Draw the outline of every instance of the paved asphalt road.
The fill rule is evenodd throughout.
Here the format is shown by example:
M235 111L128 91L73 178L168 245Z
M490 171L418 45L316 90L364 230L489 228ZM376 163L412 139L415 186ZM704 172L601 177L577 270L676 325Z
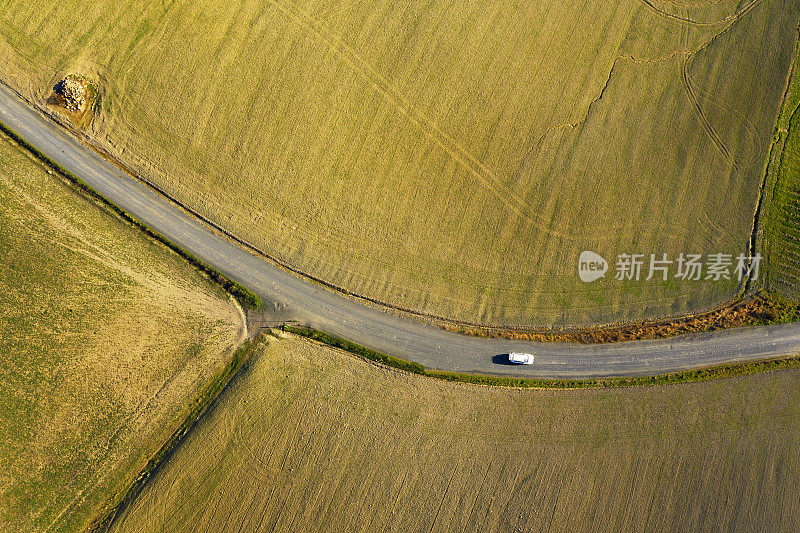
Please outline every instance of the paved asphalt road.
M593 346L552 343L536 343L466 337L375 309L309 282L248 251L215 231L145 184L124 172L27 104L4 86L0 85L0 120L48 156L82 179L102 195L225 274L256 292L283 317L290 318L391 355L418 362L432 368L545 378L585 378L648 375L733 362L760 359L800 352L800 324L728 330L707 334L694 334L663 340L630 342ZM526 351L537 355L532 366L513 366L497 363L509 351Z

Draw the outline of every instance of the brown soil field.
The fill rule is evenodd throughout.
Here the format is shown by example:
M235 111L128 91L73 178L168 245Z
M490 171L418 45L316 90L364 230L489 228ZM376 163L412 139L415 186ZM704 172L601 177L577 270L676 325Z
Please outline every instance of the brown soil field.
M244 328L240 307L229 296L166 247L145 237L141 231L100 208L5 137L0 135L0 531L81 531L117 494L126 489L186 415L184 411L203 386L220 373L243 338Z
M339 351L295 337L270 340L175 453L156 473L139 497L118 515L113 532L283 531L788 531L800 526L800 409L800 372L793 370L691 384L644 388L568 391L503 389L444 382L381 367Z
M99 111L85 130L92 142L177 199L276 258L322 280L364 296L421 312L476 324L520 326L582 325L658 317L711 309L738 294L738 281L615 281L612 276L588 285L577 279L577 259L583 249L598 252L613 265L618 254L739 254L747 251L766 160L795 50L800 4L781 0L703 0L687 3L646 0L592 0L586 3L497 0L464 3L313 0L200 0L150 1L6 0L0 11L0 78L34 103L44 105L55 83L69 74L83 75L97 87Z

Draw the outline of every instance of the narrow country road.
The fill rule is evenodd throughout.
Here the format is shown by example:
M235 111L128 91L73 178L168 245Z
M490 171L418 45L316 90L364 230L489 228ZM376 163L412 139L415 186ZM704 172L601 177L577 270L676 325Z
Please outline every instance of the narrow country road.
M714 365L800 353L800 324L737 329L658 340L587 346L574 344L538 343L467 337L375 309L314 284L255 255L214 230L147 185L125 173L33 108L4 86L0 84L0 120L53 160L82 179L100 194L199 258L255 292L282 317L295 320L382 352L438 369L547 378L587 378L649 375ZM536 354L535 364L530 366L497 365L492 358L511 351L526 351Z

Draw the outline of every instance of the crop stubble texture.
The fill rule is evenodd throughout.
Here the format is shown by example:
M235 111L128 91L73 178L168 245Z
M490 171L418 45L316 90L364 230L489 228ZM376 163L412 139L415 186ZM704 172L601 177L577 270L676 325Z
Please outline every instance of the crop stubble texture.
M31 99L40 100L58 76L73 71L95 78L102 93L102 112L92 126L91 137L127 165L234 233L308 273L359 294L415 310L472 322L515 325L575 324L640 318L708 308L737 294L737 282L579 282L575 270L579 251L592 248L613 262L617 253L745 253L766 155L794 50L800 6L779 0L700 2L677 9L672 3L634 0L570 2L406 2L256 1L94 2L70 2L6 1L0 18L0 76Z
M113 531L263 531L286 530L341 531L623 531L773 530L794 529L800 521L800 472L795 460L798 443L798 371L791 371L677 386L585 391L542 391L493 388L449 383L387 369L302 339L275 341L251 362L251 369L236 382L114 525Z

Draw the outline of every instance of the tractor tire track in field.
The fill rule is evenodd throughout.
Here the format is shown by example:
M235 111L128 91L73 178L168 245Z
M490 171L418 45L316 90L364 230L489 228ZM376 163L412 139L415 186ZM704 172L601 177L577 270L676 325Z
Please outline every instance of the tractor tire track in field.
M758 142L756 128L746 117L739 116L731 107L715 99L709 94L695 90L692 84L691 77L688 72L688 64L692 57L704 50L709 46L719 37L728 31L746 14L762 1L754 0L734 15L721 19L720 23L729 23L724 28L696 50L689 51L681 64L681 81L683 89L690 101L705 131L725 160L732 164L733 169L738 171L738 166L728 147L710 121L699 101L698 92L710 104L726 112L744 127L747 144L755 147ZM688 27L683 27L681 35L681 45L683 49L688 49ZM641 0L647 3L649 0Z
M490 458L480 479L480 483L473 499L469 514L466 523L467 525L472 526L477 520L477 518L473 518L476 514L476 509L478 508L480 495L485 492L483 488L487 486L487 479L492 469L494 462L494 460Z
M691 102L703 128L722 156L733 165L734 169L737 169L736 163L734 162L729 150L713 126L707 118L692 86L690 77L687 71L687 64L690 58L688 56L681 64L681 80L684 91Z
M731 15L715 21L700 21L671 13L658 7L650 0L638 0L653 11L663 16L689 25L698 26L713 26L729 22L735 22L763 0L752 0L740 10Z
M435 514L432 520L429 532L433 531L444 504L446 498L450 490L452 483L457 471L454 467L451 471L448 482L446 486L439 499L439 503Z
M477 179L513 213L530 221L546 233L564 237L568 236L553 230L544 218L533 214L529 205L518 195L502 183L499 177L478 158L473 155L458 142L446 133L413 104L411 100L395 87L355 50L309 14L287 0L270 0L270 3L290 19L324 41L359 74L368 81L378 93L401 113L417 125L442 149Z

